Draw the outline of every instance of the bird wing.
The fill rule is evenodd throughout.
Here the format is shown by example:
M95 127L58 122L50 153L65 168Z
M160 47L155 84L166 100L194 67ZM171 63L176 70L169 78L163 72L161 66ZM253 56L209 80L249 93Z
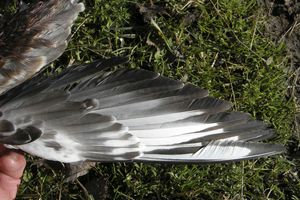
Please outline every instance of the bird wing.
M15 14L13 18L5 22L4 27L0 32L0 94L5 92L31 77L43 67L57 58L63 53L67 46L67 40L70 35L72 26L79 13L84 10L84 5L76 0L51 0L44 2L40 2L29 7Z
M218 162L247 159L277 154L283 152L282 145L261 143L257 142L274 136L274 131L262 122L254 120L247 114L239 112L225 112L232 106L229 102L208 96L208 92L193 85L169 79L151 71L131 69L120 69L109 73L109 69L127 60L123 58L114 58L106 60L102 60L89 64L80 65L71 67L61 74L41 80L32 80L7 93L0 101L3 121L10 122L8 127L3 126L2 136L14 138L14 140L5 139L5 142L32 154L48 159L66 162L73 162L85 160L106 161L110 162L117 161L182 162ZM33 140L22 145L14 144L17 137L17 130L25 132L27 127L34 127L39 134L39 138L32 136Z

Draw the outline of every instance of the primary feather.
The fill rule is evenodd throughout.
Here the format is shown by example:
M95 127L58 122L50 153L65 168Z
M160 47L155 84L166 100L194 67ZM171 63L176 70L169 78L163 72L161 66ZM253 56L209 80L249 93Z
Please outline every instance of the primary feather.
M5 143L30 153L47 159L65 162L73 162L89 160L114 162L119 161L183 162L218 162L247 159L277 154L283 151L282 145L260 143L256 142L274 136L274 131L261 122L251 119L249 114L238 112L226 112L232 106L229 102L208 96L208 92L195 86L170 79L149 71L132 69L121 69L110 72L114 66L126 62L126 58L112 58L100 60L89 64L78 65L70 67L60 74L48 77L39 75L8 92L0 98L0 108L2 115L0 123L1 131L0 142Z

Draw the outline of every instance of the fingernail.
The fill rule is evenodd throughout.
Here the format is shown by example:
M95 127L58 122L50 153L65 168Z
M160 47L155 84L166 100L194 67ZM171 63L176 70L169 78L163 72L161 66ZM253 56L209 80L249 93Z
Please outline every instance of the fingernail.
M19 160L20 156L19 154L15 152L11 152L10 154L10 158L14 161L17 162Z

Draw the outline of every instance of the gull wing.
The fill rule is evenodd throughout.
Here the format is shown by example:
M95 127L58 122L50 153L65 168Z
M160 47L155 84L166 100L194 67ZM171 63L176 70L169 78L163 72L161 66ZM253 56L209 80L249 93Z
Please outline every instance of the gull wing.
M10 122L10 133L3 126L2 137L11 137L18 132L14 130L24 130L31 126L40 131L40 136L34 140L20 145L13 140L6 139L6 143L30 153L47 159L65 162L74 162L87 160L112 162L119 161L162 162L193 162L197 163L218 162L249 159L277 154L284 152L284 147L276 144L269 144L258 142L274 136L274 131L267 125L262 122L254 120L247 113L227 111L232 106L229 102L209 96L208 91L195 86L170 79L150 71L133 69L119 69L110 73L111 68L126 61L126 58L114 58L106 60L100 60L93 63L75 66L71 67L61 74L41 80L33 80L12 90L0 99L2 119Z

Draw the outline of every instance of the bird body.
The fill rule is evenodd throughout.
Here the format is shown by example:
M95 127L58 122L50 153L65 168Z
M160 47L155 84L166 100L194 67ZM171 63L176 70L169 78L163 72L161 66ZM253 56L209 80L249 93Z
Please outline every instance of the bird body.
M1 84L3 94L0 98L0 142L11 148L16 148L37 156L47 159L69 163L81 161L100 161L111 162L126 161L149 162L182 162L186 163L219 162L248 159L277 154L284 151L283 145L259 143L260 141L274 136L274 131L262 122L254 120L247 113L226 111L232 106L229 102L211 97L207 91L191 84L187 84L161 76L156 73L144 70L134 69L114 68L128 61L126 57L103 59L87 64L77 65L66 68L63 72L47 77L41 73L37 73L42 67L60 55L65 48L65 44L70 32L64 32L62 28L70 28L74 20L83 9L83 5L73 0L50 0L46 3L39 6L45 9L44 5L60 8L53 12L49 11L49 16L57 22L46 24L48 28L61 24L57 30L52 32L42 31L38 34L43 36L41 40L46 42L33 48L27 48L22 55L23 60L30 60L29 65L20 65L20 59L9 60L0 53L1 63L0 70L5 70L9 66L14 66L25 74L19 81L19 74L15 75L13 80L18 80L11 84ZM29 13L38 7L34 6L23 11ZM38 61L32 58L39 58L42 63L34 65ZM39 18L31 27L41 22ZM68 19L67 24L63 23L63 19ZM57 52L52 50L58 48ZM35 15L39 16L37 11Z
M8 20L4 24L3 28L0 32L0 94L5 92L30 78L45 66L59 57L63 53L67 46L67 41L71 31L71 27L80 12L84 10L84 5L74 0L63 1L57 0L49 0L51 1L42 2L32 5L16 14L12 19Z

